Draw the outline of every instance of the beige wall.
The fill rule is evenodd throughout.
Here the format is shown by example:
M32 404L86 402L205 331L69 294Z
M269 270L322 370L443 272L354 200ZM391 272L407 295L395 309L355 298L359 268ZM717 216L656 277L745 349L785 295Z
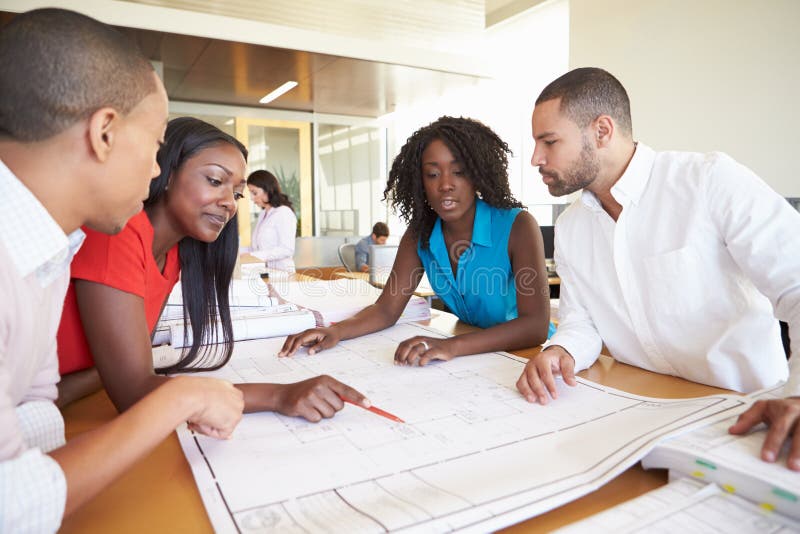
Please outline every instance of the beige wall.
M782 195L800 197L800 132L800 0L570 0L570 67L587 66L603 67L619 77L631 96L635 137L657 149L704 151L721 150L750 167Z

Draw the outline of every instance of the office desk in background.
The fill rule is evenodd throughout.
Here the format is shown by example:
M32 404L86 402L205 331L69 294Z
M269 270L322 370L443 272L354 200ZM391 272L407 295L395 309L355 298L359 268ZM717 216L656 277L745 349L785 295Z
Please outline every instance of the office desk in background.
M95 499L64 521L60 533L139 533L143 531L204 533L212 531L201 499L176 435L174 433ZM516 533L545 532L570 523L630 499L667 483L667 474L664 470L645 471L637 464L603 487L577 500L511 527L502 532ZM582 377L632 393L662 398L686 398L713 394L727 391L654 373L616 362L607 356L602 356L591 368L580 373ZM98 426L112 419L116 413L106 394L100 391L64 408L67 439ZM460 322L451 314L435 311L432 319L423 323L448 333L458 334L474 329ZM538 347L513 352L519 356L532 357L540 351Z

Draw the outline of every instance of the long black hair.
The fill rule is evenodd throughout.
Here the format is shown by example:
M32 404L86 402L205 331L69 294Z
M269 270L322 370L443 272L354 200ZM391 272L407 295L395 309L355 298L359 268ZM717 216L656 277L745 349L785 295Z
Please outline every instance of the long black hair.
M422 177L422 154L432 140L440 139L461 164L467 177L486 203L494 207L506 209L524 207L511 193L508 181L508 156L511 152L507 144L493 131L481 122L468 118L443 116L436 121L414 132L408 139L393 162L383 196L407 224L413 235L422 241L422 247L428 249L430 235L438 216L427 202Z
M287 195L281 191L280 185L276 177L268 171L264 170L256 170L249 175L247 179L247 184L260 188L265 191L268 197L268 203L274 207L286 206L294 211L293 204Z
M181 359L170 367L159 369L159 373L171 373L179 371L202 371L218 369L229 360L233 350L233 331L229 305L229 288L238 253L238 220L235 214L225 226L216 240L209 244L186 236L179 243L184 324L191 325L192 339L191 348L184 349ZM239 141L210 124L192 117L182 117L171 120L167 125L164 143L158 152L157 160L161 170L160 175L151 182L148 199L144 203L145 208L155 205L164 197L171 176L180 169L184 162L203 149L224 143L235 146L247 161L248 151ZM184 344L188 345L188 329L184 329ZM218 325L221 325L223 340L219 342ZM221 345L222 357L217 357Z

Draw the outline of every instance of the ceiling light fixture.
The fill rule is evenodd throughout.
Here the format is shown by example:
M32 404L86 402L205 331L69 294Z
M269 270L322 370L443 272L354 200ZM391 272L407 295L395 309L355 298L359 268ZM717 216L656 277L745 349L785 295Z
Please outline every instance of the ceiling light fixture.
M288 81L276 89L269 93L259 100L259 104L260 103L264 104L276 99L292 89L298 85L298 82L294 81Z

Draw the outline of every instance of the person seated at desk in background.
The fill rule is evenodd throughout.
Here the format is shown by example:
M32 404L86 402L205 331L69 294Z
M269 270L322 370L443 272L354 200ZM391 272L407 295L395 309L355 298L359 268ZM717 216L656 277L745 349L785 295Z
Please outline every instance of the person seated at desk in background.
M583 189L582 195L556 222L555 258L561 281L560 326L543 351L529 362L517 385L526 399L544 404L557 396L553 373L560 373L567 384L574 385L574 372L587 368L598 358L603 342L617 361L719 387L747 393L788 379L785 399L756 402L730 429L732 433L744 433L761 421L771 426L761 453L764 460L775 461L782 443L793 433L795 437L787 465L800 471L800 376L797 336L793 336L793 356L787 365L776 317L789 323L792 332L800 331L800 214L748 169L721 153L657 152L633 139L629 98L622 84L608 72L593 67L570 71L547 86L537 98L531 121L535 146L532 160L552 195L561 196Z
M291 200L282 192L277 178L271 173L265 170L257 170L250 174L247 180L247 187L254 202L263 210L259 215L257 222L252 234L251 247L245 251L258 258L265 261L267 268L291 272L295 272L295 266L293 258L295 250L295 240L297 229L297 219Z
M389 229L387 224L383 222L376 222L373 227L371 235L365 237L358 242L355 248L355 261L357 270L361 272L369 272L369 254L371 245L385 245L389 235Z
M247 151L240 142L211 125L195 118L183 117L170 120L157 160L162 173L152 181L144 209L118 235L110 237L88 230L85 245L72 262L72 278L58 335L58 354L61 366L63 395L65 402L98 387L93 364L117 410L123 411L158 386L172 380L167 373L215 370L229 362L233 349L233 333L228 298L238 248L237 201L243 194ZM333 416L344 405L339 395L360 404L368 403L360 393L328 376L320 376L293 384L238 384L248 412L269 410L314 421ZM162 309L180 275L185 313L191 322L192 344L177 363L154 373L151 337ZM86 388L79 385L82 378L90 382Z
M279 355L290 356L302 346L308 346L311 354L335 346L340 340L353 338L389 327L397 321L425 272L439 298L464 322L478 326L485 329L445 339L418 336L399 343L394 360L400 364L425 365L432 360L447 360L463 355L536 346L547 339L549 323L549 291L545 269L542 236L534 219L510 193L507 170L509 147L491 129L477 121L465 118L442 117L412 135L394 160L384 195L407 223L409 228L402 237L391 273L378 300L351 318L330 327L313 329L288 337Z
M69 279L69 261L85 237L79 228L83 223L101 232L118 232L139 209L152 175L159 173L155 157L168 115L167 94L150 64L120 32L89 17L61 9L43 9L17 15L0 32L0 226L0 262L0 430L0 532L55 532L67 516L95 496L184 422L213 437L227 438L242 416L242 395L229 382L206 378L183 378L153 391L112 421L65 443L64 420L54 403L57 392L56 332Z

